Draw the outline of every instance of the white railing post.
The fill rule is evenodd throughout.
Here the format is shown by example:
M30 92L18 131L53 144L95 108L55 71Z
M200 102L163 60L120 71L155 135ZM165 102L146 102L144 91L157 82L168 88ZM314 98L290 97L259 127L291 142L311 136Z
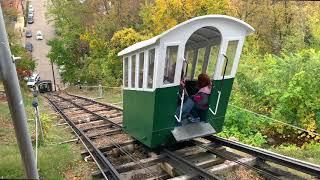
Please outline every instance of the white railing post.
M181 121L182 112L184 101L184 96L185 92L183 88L182 95L183 96L179 99L181 99L181 103L179 115L179 119L175 114L174 116L176 120L180 123Z
M98 88L99 92L99 98L102 98L102 85L100 83Z

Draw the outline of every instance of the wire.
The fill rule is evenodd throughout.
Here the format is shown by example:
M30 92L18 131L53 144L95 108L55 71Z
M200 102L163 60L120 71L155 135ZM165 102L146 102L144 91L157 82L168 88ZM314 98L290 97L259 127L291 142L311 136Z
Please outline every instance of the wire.
M261 117L277 122L291 127L297 129L301 130L302 131L310 133L315 135L320 136L320 134L315 132L304 129L297 126L292 125L276 119L260 114L257 113L249 110L247 109L242 108L231 104L229 104L229 106L245 111Z

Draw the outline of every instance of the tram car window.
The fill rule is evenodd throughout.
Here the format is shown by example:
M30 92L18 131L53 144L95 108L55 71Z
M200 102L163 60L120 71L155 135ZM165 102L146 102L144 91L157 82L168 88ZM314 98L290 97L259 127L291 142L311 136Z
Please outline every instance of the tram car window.
M128 133L148 147L155 148L164 145L169 145L179 141L183 141L198 137L204 136L222 131L226 111L234 79L236 74L245 37L254 32L254 29L248 24L240 20L233 17L222 15L207 15L194 18L180 24L148 40L137 43L121 51L118 55L123 58L123 127ZM180 107L179 102L184 101L183 97L190 98L199 91L197 79L199 75L204 73L208 75L213 86L212 86L208 102L208 107L198 112L198 117L200 121L194 122L183 119L178 112ZM184 86L179 87L183 81ZM179 93L183 92L183 96Z

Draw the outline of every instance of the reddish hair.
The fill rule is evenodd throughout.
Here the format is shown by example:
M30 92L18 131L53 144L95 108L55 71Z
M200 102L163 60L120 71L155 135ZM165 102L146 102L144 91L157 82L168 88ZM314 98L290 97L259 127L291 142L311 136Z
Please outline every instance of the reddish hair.
M208 75L204 73L201 73L198 77L198 88L200 89L207 86L211 85L211 83L210 79Z

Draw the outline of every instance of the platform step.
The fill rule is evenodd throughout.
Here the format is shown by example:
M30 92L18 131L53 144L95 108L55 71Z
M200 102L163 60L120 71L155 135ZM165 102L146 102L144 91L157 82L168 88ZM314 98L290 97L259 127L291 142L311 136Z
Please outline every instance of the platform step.
M191 123L186 125L175 127L174 130L171 131L176 141L185 141L191 139L208 135L216 133L215 129L208 123L200 122L196 123Z

